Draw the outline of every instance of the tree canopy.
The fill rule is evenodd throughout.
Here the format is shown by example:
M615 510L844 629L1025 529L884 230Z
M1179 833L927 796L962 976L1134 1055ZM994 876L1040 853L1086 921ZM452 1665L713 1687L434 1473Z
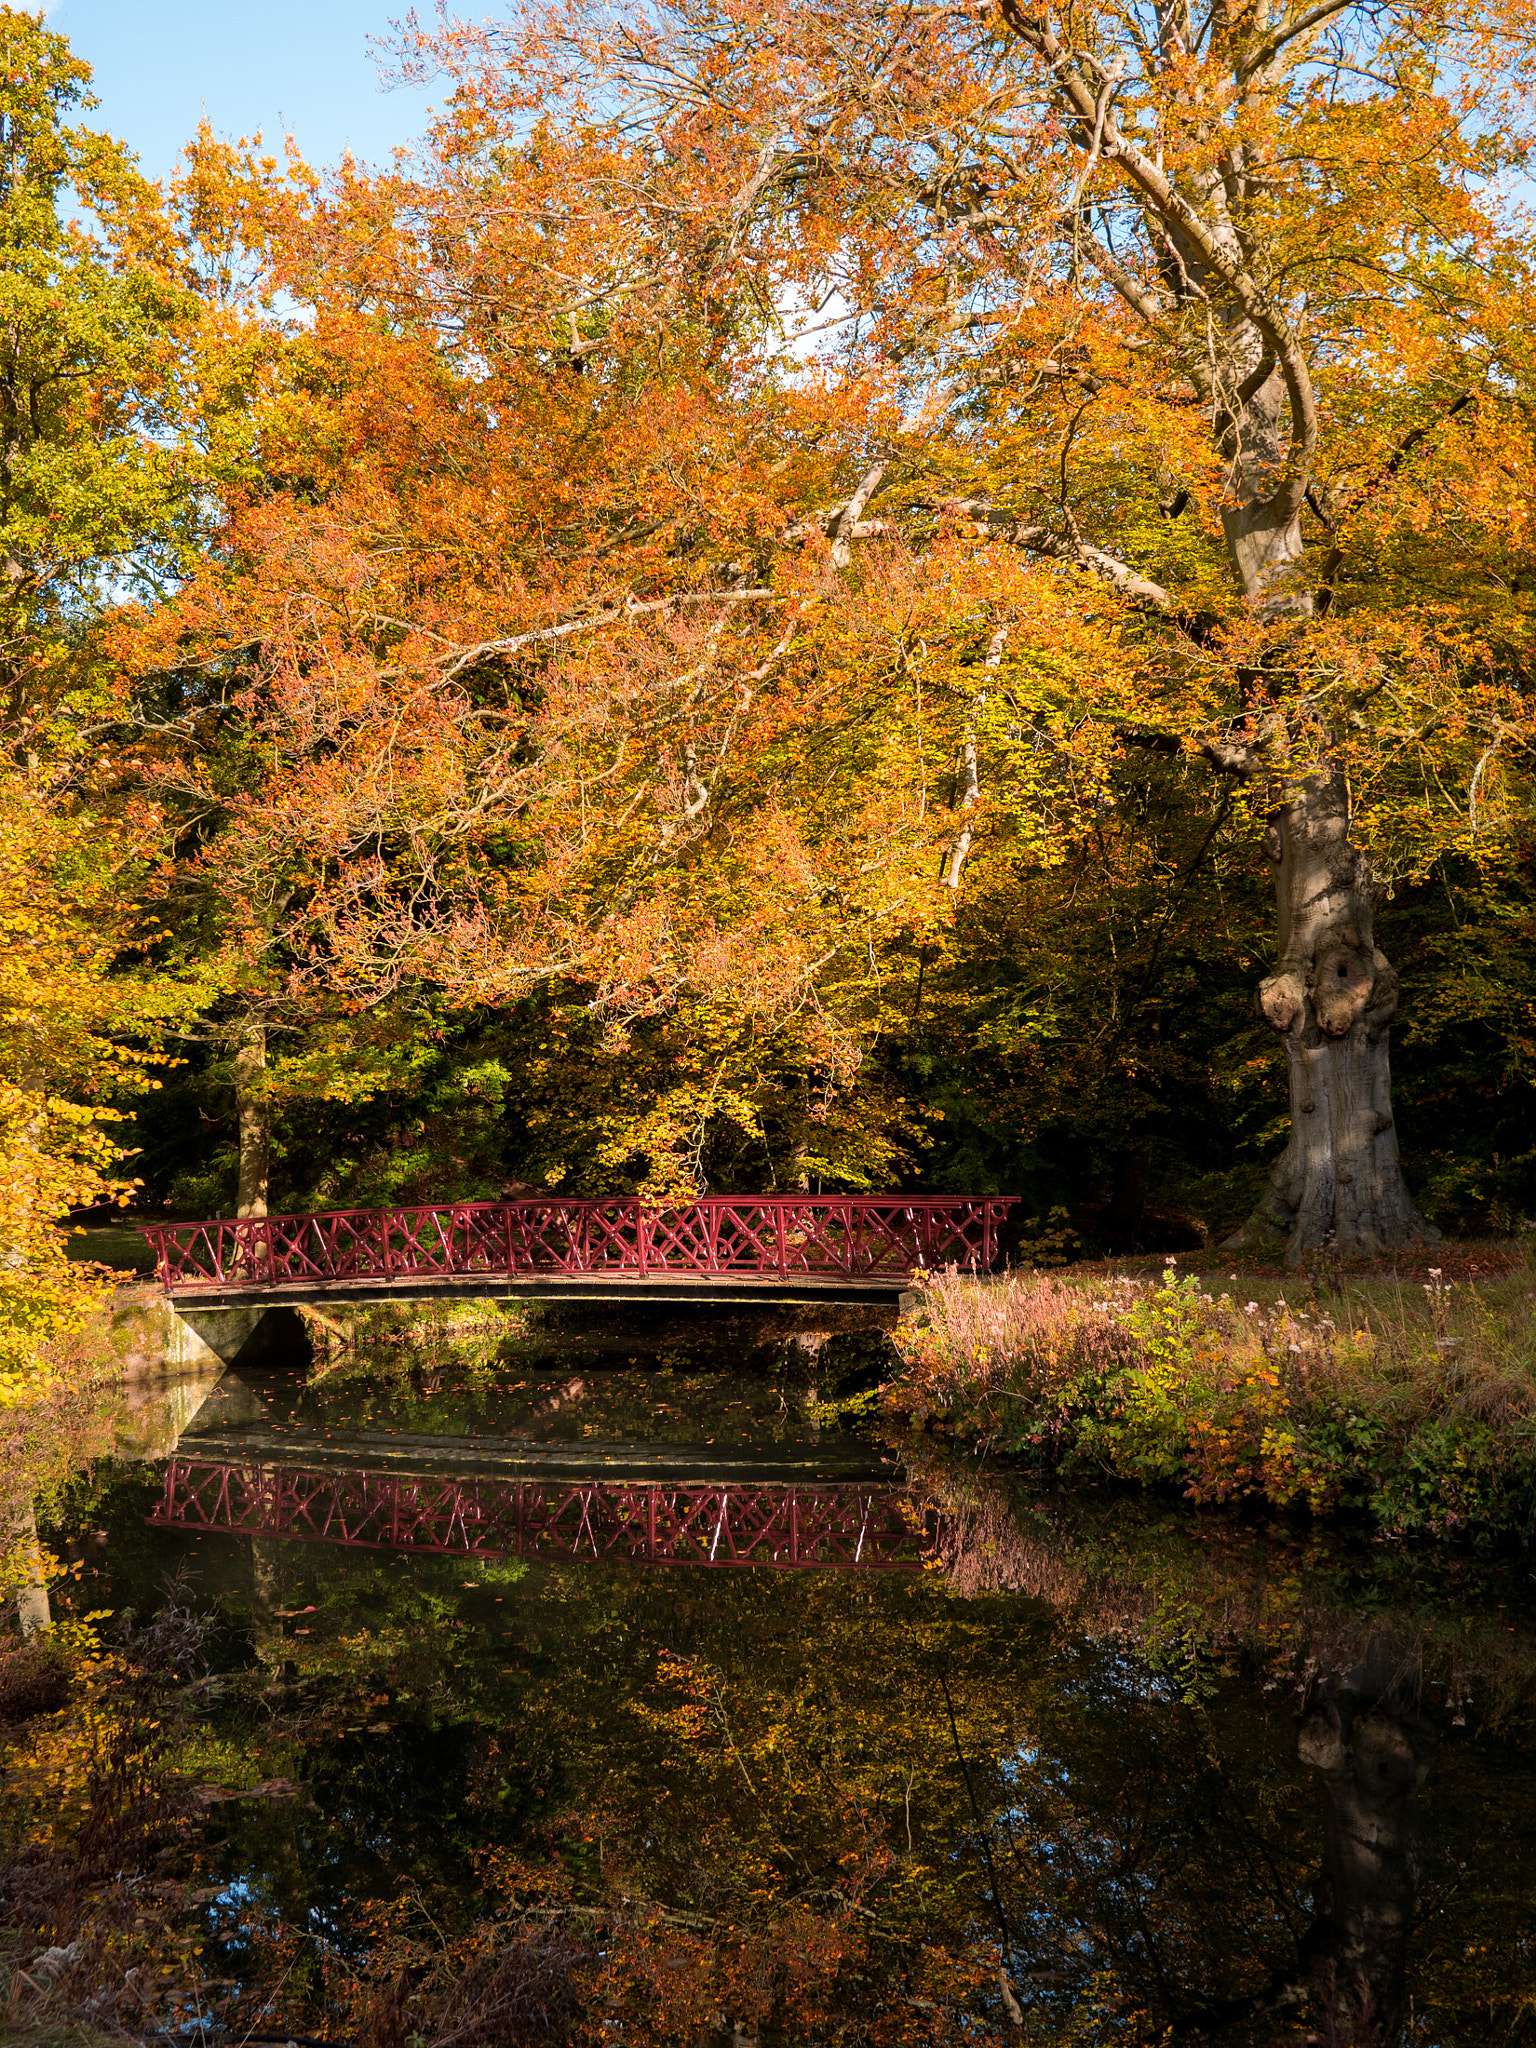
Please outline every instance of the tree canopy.
M75 263L91 431L39 410L31 450L70 449L70 535L48 588L96 697L54 684L32 749L39 791L149 848L126 891L186 1012L177 1078L137 1126L151 1195L212 1210L273 1200L494 1193L513 1180L576 1189L1007 1184L1101 1243L1242 1222L1286 1127L1277 1070L1290 1070L1292 1142L1257 1220L1294 1244L1391 1242L1423 1227L1396 1173L1399 1119L1416 1194L1451 1227L1508 1227L1528 1195L1530 591L1529 26L1518 7L928 8L529 7L498 25L412 33L398 60L448 89L425 145L387 170L316 171L199 137L164 191L54 116L50 177L88 180L97 229L57 228ZM1398 1104L1387 1094L1386 1039L1402 980L1408 992ZM12 14L76 83L63 43Z

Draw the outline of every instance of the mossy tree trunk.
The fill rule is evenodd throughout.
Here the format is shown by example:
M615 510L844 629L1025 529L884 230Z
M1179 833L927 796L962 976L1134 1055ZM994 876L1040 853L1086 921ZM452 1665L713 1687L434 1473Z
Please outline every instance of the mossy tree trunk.
M261 1019L247 1019L237 1044L234 1061L238 1136L237 1217L258 1218L268 1214L271 1152L271 1110L268 1098L260 1091L260 1080L266 1065L266 1026Z

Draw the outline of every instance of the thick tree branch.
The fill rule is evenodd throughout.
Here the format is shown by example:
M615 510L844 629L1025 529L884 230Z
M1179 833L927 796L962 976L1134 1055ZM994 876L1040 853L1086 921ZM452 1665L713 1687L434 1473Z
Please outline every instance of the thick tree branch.
M1223 237L1174 186L1158 164L1120 131L1112 116L1105 115L1102 134L1102 155L1118 164L1125 178L1168 232L1180 231L1211 275L1221 283L1256 329L1281 368L1290 402L1291 433L1286 472L1268 503L1277 524L1299 512L1311 474L1318 433L1316 401L1303 349L1285 317L1243 261L1224 246ZM1099 119L1100 98L1083 74L1077 54L1062 43L1045 21L1026 12L1019 0L1001 0L1001 11L1009 26L1048 67L1065 108L1090 137ZM1095 62L1092 66L1104 81L1109 73Z
M832 536L833 542L831 556L833 564L839 568L847 567L851 559L851 544L856 535L864 511L870 499L882 481L889 458L888 450L880 450L875 456L852 497L842 509Z
M1271 725L1251 733L1235 729L1222 737L1189 743L1182 736L1157 729L1117 724L1113 728L1114 736L1122 745L1167 756L1181 755L1193 751L1220 772L1238 780L1245 780L1257 770L1262 756L1275 736Z
M1165 339L1172 338L1162 312L1130 273L1086 226L1079 214L1062 214L1058 222L1059 229L1077 253L1085 258L1148 327Z
M996 539L1090 571L1132 603L1164 614L1175 610L1175 601L1169 591L1094 544L1076 536L1060 535L1042 524L1021 520L979 501L956 501L948 508L968 520L980 536Z
M1354 0L1323 0L1321 4L1309 10L1262 39L1257 48L1244 58L1237 68L1238 82L1245 84L1258 75L1289 43L1323 25L1348 9Z
M484 660L517 652L531 645L552 643L623 620L658 613L682 603L718 603L728 605L752 601L783 602L783 595L761 587L741 590L686 592L640 603L629 597L621 605L555 626L537 629L507 638L481 642L461 651L439 678L444 683Z

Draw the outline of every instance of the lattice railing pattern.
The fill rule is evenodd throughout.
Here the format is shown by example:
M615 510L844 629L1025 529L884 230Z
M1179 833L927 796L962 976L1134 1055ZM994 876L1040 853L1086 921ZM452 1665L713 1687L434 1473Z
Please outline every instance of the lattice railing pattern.
M873 1279L952 1264L967 1270L989 1270L996 1253L999 1229L1014 1197L709 1197L686 1206L648 1205L633 1197L606 1201L545 1199L330 1212L142 1227L156 1254L160 1279L169 1291L307 1289L348 1282L401 1282L545 1274Z
M152 1525L354 1547L451 1555L720 1567L766 1566L778 1569L894 1570L919 1568L924 1545L922 1524L895 1488L867 1482L812 1486L748 1482L506 1481L174 1460L168 1466L163 1497L149 1518Z

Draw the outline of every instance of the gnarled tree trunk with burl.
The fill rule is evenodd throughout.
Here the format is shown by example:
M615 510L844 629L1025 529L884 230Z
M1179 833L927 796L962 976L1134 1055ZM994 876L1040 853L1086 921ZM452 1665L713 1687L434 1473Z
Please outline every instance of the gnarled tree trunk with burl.
M1261 1011L1286 1049L1292 1135L1258 1210L1232 1244L1283 1240L1294 1262L1307 1249L1330 1245L1344 1252L1376 1252L1434 1236L1409 1197L1400 1162L1390 1086L1389 1028L1397 1006L1398 977L1374 939L1373 915L1378 893L1365 856L1351 843L1348 786L1340 770L1325 768L1311 775L1265 828L1264 849L1274 868L1279 916L1279 963L1258 991Z

